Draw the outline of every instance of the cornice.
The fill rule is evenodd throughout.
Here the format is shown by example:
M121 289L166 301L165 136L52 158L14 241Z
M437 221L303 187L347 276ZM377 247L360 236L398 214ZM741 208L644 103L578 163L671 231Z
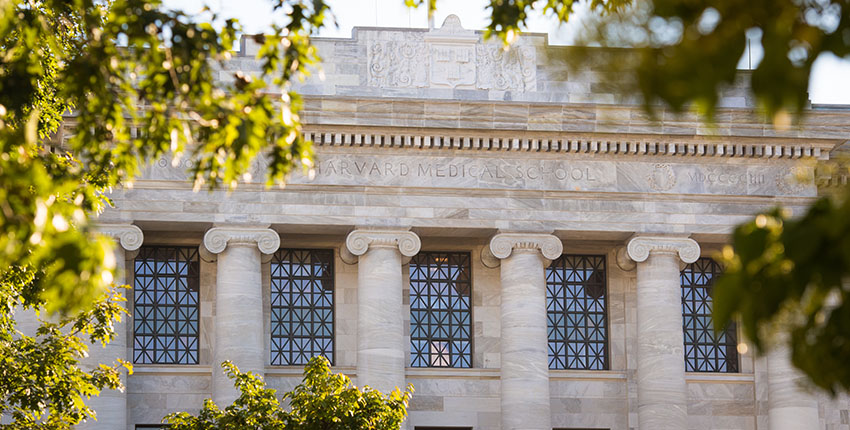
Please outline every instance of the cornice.
M280 246L280 237L277 232L267 228L247 227L214 227L205 233L203 241L203 245L209 253L218 254L224 251L228 245L241 244L256 245L263 254L271 254L277 251Z
M118 241L123 249L127 251L133 251L137 250L142 246L144 239L144 235L141 229L137 226L130 224L99 224L98 227L100 232L105 235L109 236Z
M714 139L700 136L613 134L561 133L527 131L519 133L500 130L432 130L417 128L374 128L335 126L331 127L307 127L304 133L306 139L313 141L317 147L342 147L393 148L412 151L433 150L446 150L480 152L495 152L606 155L617 155L634 159L646 157L669 156L685 159L789 159L827 159L837 141L822 140L810 141L803 139L734 139L727 137Z
M700 248L698 243L692 239L681 237L653 236L636 236L629 241L626 248L628 256L634 261L639 263L647 260L651 253L670 253L677 254L680 259L685 263L693 263L700 257Z

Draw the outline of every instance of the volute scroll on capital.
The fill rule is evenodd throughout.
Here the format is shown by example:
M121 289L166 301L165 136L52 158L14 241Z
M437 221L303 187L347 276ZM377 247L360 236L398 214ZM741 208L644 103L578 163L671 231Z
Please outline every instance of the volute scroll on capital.
M142 231L138 226L130 224L101 224L98 226L100 233L111 237L116 240L125 251L136 251L142 246L144 239L144 235Z
M700 247L698 243L692 239L683 237L645 236L638 236L631 239L627 244L626 251L629 258L638 263L646 261L651 253L659 252L664 253L675 253L685 263L694 263L700 256Z
M482 252L482 261L487 267L494 268L499 266L501 260L507 258L516 250L533 250L539 252L544 259L549 262L560 257L563 252L563 243L559 238L551 234L531 233L499 233L492 237L488 246L485 246Z
M239 244L256 244L261 253L266 254L272 254L280 248L280 237L278 233L273 230L267 228L247 227L213 227L204 234L203 245L206 250L213 254L218 254L224 251L228 245Z
M365 254L370 247L397 247L402 256L410 258L420 252L421 244L420 238L413 232L406 230L354 230L347 236L343 253L344 261L353 265L353 258L358 257ZM346 258L346 253L351 254Z

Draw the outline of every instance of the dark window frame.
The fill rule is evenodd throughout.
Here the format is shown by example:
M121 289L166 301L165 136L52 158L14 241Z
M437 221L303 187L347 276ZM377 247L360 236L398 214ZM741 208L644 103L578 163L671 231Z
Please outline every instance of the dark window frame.
M610 328L607 256L603 254L563 254L549 265L545 270L546 287L549 368L553 370L610 370ZM584 323L571 332L571 321ZM578 276L579 271L586 272L591 269L593 274ZM602 358L590 352L601 350ZM601 340L597 339L600 335L594 331L601 330ZM590 278L601 276L601 280ZM601 306L601 311L593 310ZM571 355L570 350L578 352Z
M686 266L680 273L682 305L684 349L686 372L740 373L740 357L737 350L737 326L732 321L719 336L715 338L711 313L713 301L711 295L714 280L721 272L721 266L712 259L703 257Z
M198 364L200 352L200 258L198 248L190 246L158 245L147 245L141 247L133 263L133 362L137 364L170 364L175 365ZM163 325L173 328L162 334ZM172 336L173 342L164 344ZM195 333L180 333L184 330L191 331Z
M270 264L269 318L270 324L269 342L270 364L274 366L300 366L306 364L315 354L325 356L333 366L335 358L336 336L336 304L335 255L333 249L310 248L280 248L272 257ZM322 291L312 291L290 292L287 296L283 285L276 286L276 282L283 283L293 277L295 282L310 283L321 282ZM295 318L296 312L310 316L309 323ZM318 305L317 301L329 301L329 305ZM302 266L309 265L307 272L297 266ZM329 315L325 312L329 313L330 322L322 321ZM314 324L308 329L303 324ZM317 317L319 321L314 322L312 317ZM299 330L305 330L299 334L295 334ZM323 333L317 335L317 329ZM309 257L309 264L304 260ZM285 318L287 311L290 318ZM289 305L283 304L288 300Z
M421 251L411 259L409 264L410 300L410 366L425 368L473 368L474 343L472 275L471 252L463 251ZM453 309L452 299L462 304L465 295L466 308ZM447 350L437 350L435 357L433 347L436 342L444 343ZM434 324L434 318L448 322L448 328L444 328L438 323ZM436 302L445 304L445 308L434 308L429 305ZM439 273L444 278L432 277L431 273ZM453 270L452 266L460 267Z

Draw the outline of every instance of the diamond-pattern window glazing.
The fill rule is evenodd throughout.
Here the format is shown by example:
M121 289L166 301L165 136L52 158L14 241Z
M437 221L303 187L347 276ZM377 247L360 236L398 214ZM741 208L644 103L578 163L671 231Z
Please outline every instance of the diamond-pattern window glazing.
M199 334L199 260L197 247L156 246L143 246L134 261L134 329L133 358L135 363L144 364L198 364Z
M711 293L714 280L720 273L720 266L710 258L701 258L694 263L688 264L681 274L683 316L686 371L693 372L739 372L738 360L736 327L734 323L730 323L724 331L715 337L712 319L712 300Z
M275 253L271 262L271 365L304 365L314 356L321 355L333 363L334 358L334 257L333 250L310 249L282 249Z
M410 280L410 293L411 367L447 367L468 368L472 365L471 312L471 281L470 254L459 252L421 252L412 258L409 266Z
M607 296L606 263L605 256L583 255L568 255L564 254L554 261L546 270L549 364L550 369L608 370Z

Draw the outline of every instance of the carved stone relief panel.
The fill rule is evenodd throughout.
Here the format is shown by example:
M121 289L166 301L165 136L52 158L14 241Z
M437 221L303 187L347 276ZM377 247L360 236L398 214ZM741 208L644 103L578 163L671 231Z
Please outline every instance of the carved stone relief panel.
M506 51L499 43L489 43L476 45L478 64L478 88L486 89L522 91L536 91L536 57L534 47L530 46L515 46Z
M406 87L419 88L428 86L428 55L427 48L423 41L414 39L401 41L373 41L368 49L369 65L368 69L369 85L375 87Z
M536 52L533 46L523 44L521 40L506 50L497 42L483 43L480 35L470 30L463 29L458 18L451 14L441 28L419 33L397 32L403 40L394 40L391 33L385 33L381 38L368 40L368 84L373 87L388 88L456 88L521 91L534 91L536 87Z

